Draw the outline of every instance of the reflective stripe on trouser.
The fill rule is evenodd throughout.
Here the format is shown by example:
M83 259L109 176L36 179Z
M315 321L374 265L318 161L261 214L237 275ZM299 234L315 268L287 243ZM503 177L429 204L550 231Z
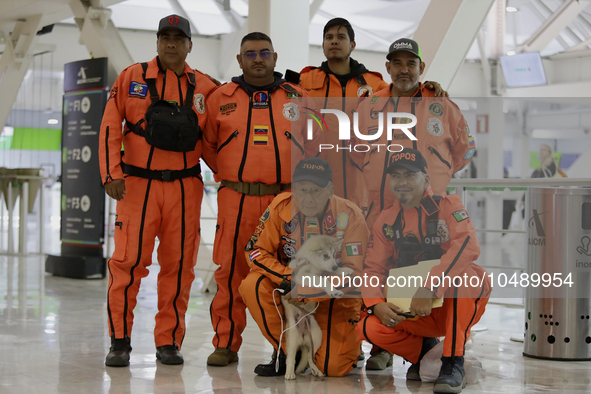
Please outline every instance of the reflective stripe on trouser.
M160 269L157 280L158 296L158 310L154 334L156 346L162 346L176 343L180 349L185 333L185 315L190 295L191 286L195 276L194 271L197 253L196 246L199 242L199 223L203 186L202 181L194 177L186 178L172 182L163 182L128 176L126 180L126 193L123 200L117 203L117 215L115 231L115 250L109 262L108 311L110 335L119 338L131 335L135 307L141 279L148 275L148 267L152 262L152 255L156 235L159 239L158 258Z
M478 322L483 314L491 292L489 283L485 283L484 288L467 289L463 288L450 288L444 295L443 307L432 309L431 314L413 321L407 320L391 328L386 327L378 318L372 315L363 317L356 328L359 337L381 348L398 355L413 363L418 361L424 337L438 337L445 336L443 356L447 357L464 355L465 342L472 326Z
M315 317L323 333L321 346L315 356L315 362L319 369L327 376L343 376L356 367L358 357L360 353L360 342L355 333L355 324L348 321L356 316L357 312L353 308L343 309L340 304L342 300L328 300L321 302L315 313ZM280 312L283 313L283 309L279 299L279 293L272 291L278 286L265 276L252 271L244 280L240 288L240 292L253 318L257 323L262 333L269 342L277 349L281 331L281 321L274 304L272 293L275 298ZM282 340L285 342L285 333Z
M250 196L239 193L226 187L221 187L218 192L218 227L216 231L213 254L213 262L220 266L215 272L215 278L218 288L210 307L211 319L215 334L212 342L214 347L226 347L233 351L238 351L242 342L241 334L246 326L246 307L238 291L239 286L250 270L245 257L244 249L254 232L261 216L273 199L275 195L261 196Z

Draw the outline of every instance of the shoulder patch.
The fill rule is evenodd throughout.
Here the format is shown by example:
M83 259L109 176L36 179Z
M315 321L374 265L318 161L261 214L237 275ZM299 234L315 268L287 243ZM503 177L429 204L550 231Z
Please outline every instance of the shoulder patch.
M265 222L269 219L270 213L270 209L268 206L267 208L264 212L260 219L260 221L264 223Z
M133 96L146 97L148 92L148 85L133 81L130 83L129 94L131 96Z
M469 218L468 214L467 214L466 210L462 209L462 210L457 211L452 214L454 218L455 218L457 222L460 222Z

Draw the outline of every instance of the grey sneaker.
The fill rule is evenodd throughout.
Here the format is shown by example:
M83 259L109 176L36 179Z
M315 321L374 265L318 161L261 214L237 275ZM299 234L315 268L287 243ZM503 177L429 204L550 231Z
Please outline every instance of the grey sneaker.
M371 356L367 361L365 366L366 370L383 370L391 366L393 362L393 356L387 351L383 349L377 348L378 350L374 352Z

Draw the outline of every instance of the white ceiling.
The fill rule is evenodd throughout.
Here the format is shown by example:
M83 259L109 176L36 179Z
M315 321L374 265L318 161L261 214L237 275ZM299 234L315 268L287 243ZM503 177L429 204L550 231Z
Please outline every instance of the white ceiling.
M389 43L401 37L412 37L430 1L446 1L442 0L324 0L310 24L310 45L317 45L321 43L323 26L332 17L339 16L348 19L355 28L357 48L382 52L386 50ZM505 48L507 52L526 41L564 0L508 0L506 5L517 8L518 12L507 12L506 19ZM127 29L155 31L161 17L177 12L168 0L103 0L99 2L112 10L112 20L118 28ZM74 24L72 13L68 5L68 0L0 0L0 28L10 32L10 27L16 20L41 11L45 14L43 22ZM214 36L230 33L235 30L224 14L223 8L217 0L177 0L186 12L200 35ZM563 31L558 34L568 46L572 46L591 37L591 4L569 25L570 31ZM243 24L248 16L248 0L230 0L231 10ZM544 57L565 50L555 38L541 52ZM481 58L475 44L468 54L467 59ZM486 23L483 28L486 33L487 29Z

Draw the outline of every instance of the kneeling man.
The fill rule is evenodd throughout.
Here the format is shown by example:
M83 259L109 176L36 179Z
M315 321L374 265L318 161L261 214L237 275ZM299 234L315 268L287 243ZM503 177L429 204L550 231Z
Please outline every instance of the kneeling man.
M466 384L464 368L464 348L472 326L478 322L483 313L491 291L491 286L485 270L474 263L480 253L480 246L474 228L458 195L438 196L432 192L425 158L417 150L406 149L391 156L387 171L390 176L390 189L397 200L382 211L373 227L364 264L364 276L379 278L379 287L366 287L362 288L363 300L368 310L356 329L360 337L381 348L398 355L413 363L407 373L407 380L420 380L419 371L421 358L438 343L437 337L445 336L441 370L434 386L434 393L460 393ZM385 300L383 293L390 269L416 264L421 261L440 259L440 263L432 268L426 280L414 295L410 307L410 315L419 316L416 320L405 319L399 307ZM444 299L442 307L432 308L434 298ZM469 281L476 276L478 280Z
M252 270L240 285L240 292L251 314L265 337L275 348L276 355L271 363L258 365L254 372L261 376L276 376L285 374L285 355L282 350L278 350L281 333L281 318L275 306L283 316L283 310L278 292L274 290L280 287L289 291L292 271L288 266L289 262L306 240L319 234L344 239L335 256L340 266L352 269L355 275L361 275L363 256L369 233L361 210L351 202L333 195L332 170L328 162L320 158L314 157L301 160L296 166L293 174L292 191L280 194L272 202L261 218L255 233L246 247L247 258ZM343 376L355 368L360 351L360 341L355 333L355 326L359 319L361 304L360 294L350 287L341 290L347 294L341 299L331 298L324 292L317 289L303 298L303 302L310 301L320 303L314 315L322 331L322 343L315 356L315 364L326 376ZM275 371L277 352L279 359L279 371Z

